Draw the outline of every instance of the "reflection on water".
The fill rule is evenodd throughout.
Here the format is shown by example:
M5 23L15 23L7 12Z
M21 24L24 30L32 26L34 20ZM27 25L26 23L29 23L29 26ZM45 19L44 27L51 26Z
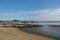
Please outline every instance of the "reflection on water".
M58 39L60 39L60 27L53 27L52 25L52 27L48 25L51 25L51 23L47 24L49 23L44 24L46 23L42 24L44 26L40 27L28 28L24 28L26 31L37 34L46 36ZM54 26L55 24L59 25L56 23L54 24L53 22ZM59 24L60 24L60 23L59 22Z

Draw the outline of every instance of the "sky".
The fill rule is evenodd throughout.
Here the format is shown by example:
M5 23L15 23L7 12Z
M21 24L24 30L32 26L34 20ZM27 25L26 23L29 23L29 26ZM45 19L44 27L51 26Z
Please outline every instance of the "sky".
M60 21L60 0L0 0L0 20L15 20L13 19L22 20L33 20L46 21Z

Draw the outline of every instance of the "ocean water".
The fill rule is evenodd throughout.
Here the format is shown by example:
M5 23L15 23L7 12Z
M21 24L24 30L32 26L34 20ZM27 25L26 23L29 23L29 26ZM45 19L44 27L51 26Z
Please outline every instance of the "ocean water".
M41 21L43 22L40 21L34 24L45 25L60 25L60 21Z
M36 34L45 36L53 38L60 39L60 22L40 22L35 24L43 25L39 27L28 28L24 28L25 31ZM49 26L52 25L54 26ZM58 25L59 25L59 26L58 27Z

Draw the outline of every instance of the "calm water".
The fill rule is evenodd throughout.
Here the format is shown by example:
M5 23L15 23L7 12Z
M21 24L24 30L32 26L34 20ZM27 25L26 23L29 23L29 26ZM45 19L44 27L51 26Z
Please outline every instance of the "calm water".
M56 26L58 27L55 27L51 26L53 27L47 25L60 25L60 22L40 22L37 24L44 25L42 27L38 27L30 28L26 28L24 29L25 31L37 34L46 36L58 39L60 39L60 27Z
M41 21L43 22L34 23L37 24L48 25L60 25L60 21L55 21L57 22L53 21L55 22L51 21L52 22L48 21L50 22L43 21L45 22Z

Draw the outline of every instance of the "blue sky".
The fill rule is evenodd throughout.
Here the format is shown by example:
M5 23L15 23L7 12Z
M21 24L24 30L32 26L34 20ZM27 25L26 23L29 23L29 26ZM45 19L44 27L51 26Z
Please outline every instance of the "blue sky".
M59 20L60 14L60 0L0 0L0 20L11 20L15 19L22 20L38 20L43 21L41 20L46 21L50 20L51 21L55 20L59 21L60 19Z

